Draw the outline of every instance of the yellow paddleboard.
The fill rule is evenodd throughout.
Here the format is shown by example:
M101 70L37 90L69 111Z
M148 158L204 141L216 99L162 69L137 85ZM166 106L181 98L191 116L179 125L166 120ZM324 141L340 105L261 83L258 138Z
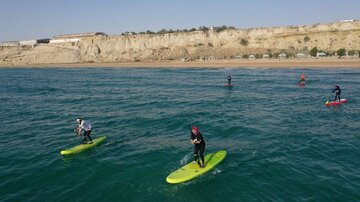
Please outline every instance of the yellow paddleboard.
M102 143L106 140L106 136L104 136L94 139L92 144L86 143L88 144L82 144L66 150L62 150L60 153L63 155L69 155L79 153L86 150L94 147Z
M227 153L224 149L220 151L216 152L206 155L204 161L205 159L205 166L204 168L200 168L198 164L194 161L180 168L169 175L166 179L167 182L172 184L181 183L190 180L199 176L204 173L205 173L213 168L217 165L226 157Z

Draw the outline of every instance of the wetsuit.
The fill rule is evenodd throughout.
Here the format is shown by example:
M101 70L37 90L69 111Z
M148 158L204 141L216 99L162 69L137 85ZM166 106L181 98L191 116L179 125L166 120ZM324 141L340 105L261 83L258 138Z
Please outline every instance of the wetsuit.
M201 133L199 131L196 136L194 133L191 133L191 140L196 140L200 142L199 144L194 144L194 159L199 165L200 167L200 163L198 157L198 153L200 150L200 155L203 166L204 164L204 156L205 146L205 142Z
M231 76L229 75L227 76L228 84L229 85L231 85Z
M339 101L340 101L341 90L339 86L336 86L334 90L333 89L332 93L336 92L335 98L334 101L336 101L338 97Z
M79 125L79 128L82 129L84 129L85 133L84 131L84 143L86 143L86 137L87 139L87 136L92 143L92 140L91 135L90 137L92 131L92 127L90 123L86 122L83 120L82 119Z

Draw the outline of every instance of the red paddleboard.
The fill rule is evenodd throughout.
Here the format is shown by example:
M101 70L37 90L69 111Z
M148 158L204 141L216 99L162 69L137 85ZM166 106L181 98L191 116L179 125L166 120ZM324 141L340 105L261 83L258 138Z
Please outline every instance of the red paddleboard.
M333 106L340 105L347 102L347 99L340 99L340 101L336 100L338 101L328 101L324 104L327 106Z
M305 84L305 81L301 81L297 84L302 87L305 86L306 82Z

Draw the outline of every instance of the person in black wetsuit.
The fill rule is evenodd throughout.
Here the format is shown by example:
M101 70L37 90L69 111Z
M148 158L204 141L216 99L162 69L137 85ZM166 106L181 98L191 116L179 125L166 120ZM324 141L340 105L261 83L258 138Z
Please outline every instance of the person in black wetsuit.
M228 82L228 86L231 86L231 75L229 73L227 77Z
M340 100L341 90L339 86L337 85L335 85L335 89L333 89L332 93L336 92L334 93L336 93L334 101L336 101L338 97L339 102Z
M300 78L300 82L303 82L301 81L305 82L305 75L302 73L301 72Z
M90 141L89 143L92 144L93 142L91 136L90 137L92 130L92 126L88 121L84 121L82 118L78 118L77 120L76 118L76 121L79 125L77 129L73 130L78 134L76 135L80 136L82 128L85 131L83 135L84 135L84 137L83 144L87 144L86 138L88 137Z
M194 144L194 161L198 163L199 167L203 168L205 167L204 160L205 142L201 133L199 132L198 128L199 127L193 126L191 128L191 143ZM200 161L198 155L199 151L200 152L200 156L202 163L202 165L201 166Z

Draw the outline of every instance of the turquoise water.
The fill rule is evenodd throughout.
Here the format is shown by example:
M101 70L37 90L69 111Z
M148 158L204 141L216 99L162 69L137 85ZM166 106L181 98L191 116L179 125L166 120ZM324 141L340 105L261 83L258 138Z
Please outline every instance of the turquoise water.
M1 120L0 137L0 201L7 201L301 201L360 201L360 139L359 135L360 123L360 70L348 69L294 69L166 68L62 68L14 69L2 68L0 72L0 114ZM173 171L191 161L193 147L190 143L188 126L192 124L198 125L207 143L205 153L226 149L229 155L217 168L192 181L176 185L167 184L165 178ZM109 136L103 145L74 156L62 157L59 150L81 144L73 132L77 116L93 123L93 137ZM324 107L335 83L342 87L342 98L348 98L350 102L336 107ZM297 82L300 72L304 72L308 81L304 87L297 86ZM235 86L231 88L224 86L227 72L232 74Z

